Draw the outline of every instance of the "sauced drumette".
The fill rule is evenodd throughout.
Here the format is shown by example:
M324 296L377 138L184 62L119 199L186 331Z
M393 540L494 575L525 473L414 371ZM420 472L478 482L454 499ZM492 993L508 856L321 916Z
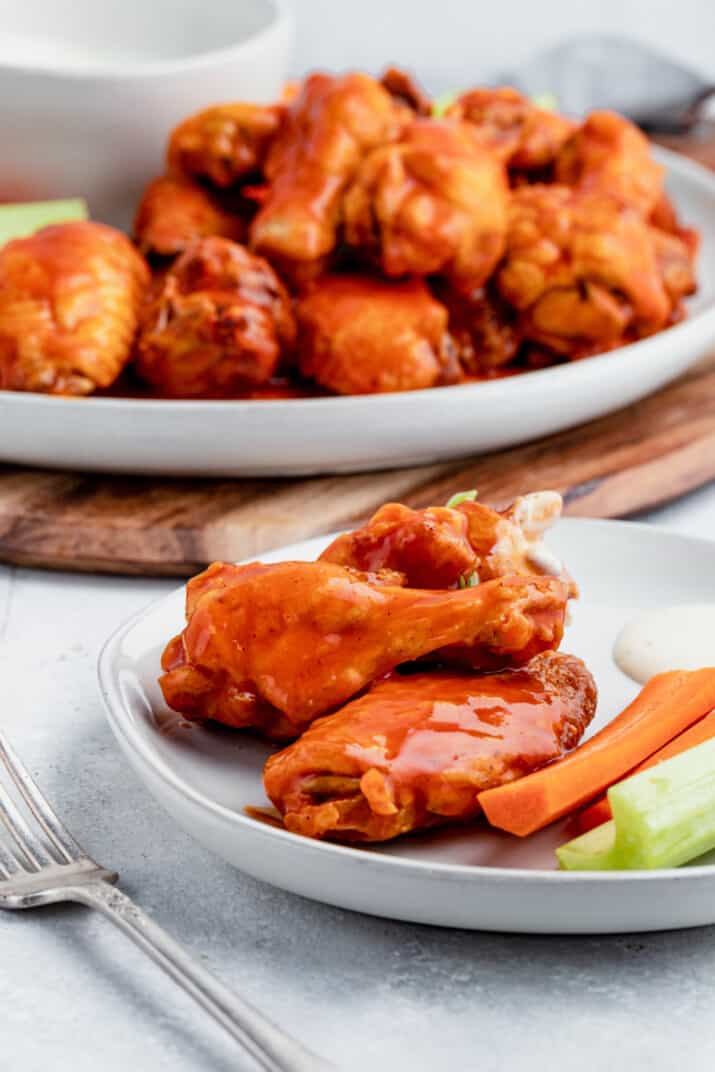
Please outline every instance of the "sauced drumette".
M484 284L495 268L504 250L507 221L508 187L505 171L497 157L482 146L468 123L419 119L410 124L398 142L377 148L365 158L345 199L345 238L350 245L364 252L389 277L443 273L460 292L467 293Z
M161 685L167 704L192 718L208 718L236 726L257 726L273 737L297 736L312 720L339 705L399 664L425 656L448 645L463 645L461 658L476 667L524 663L541 651L556 648L561 640L568 587L557 578L511 576L459 591L430 591L408 588L326 562L285 562L271 565L214 566L187 586L187 628L170 642L163 656Z
M514 780L557 758L578 743L596 708L596 686L581 660L555 651L539 655L522 669L478 676L444 671L403 676L396 673L374 684L367 693L312 725L297 742L268 759L263 773L266 793L281 813L288 829L306 836L347 841L381 841L441 823L472 818L481 812L477 799L479 792Z
M0 387L6 389L82 396L111 385L127 363L137 326L141 301L149 283L149 271L142 257L122 233L101 223L75 222L49 226L26 238L10 241L0 252Z
M343 194L366 151L396 137L405 119L407 109L397 103L383 86L367 75L355 73L340 77L318 74L309 77L288 109L286 118L270 149L264 168L267 182L264 202L251 227L252 246L294 278L303 279L317 274L323 266L324 260L335 248Z
M168 270L143 317L137 350L137 372L167 395L177 397L222 396L268 381L294 342L295 327L288 294L270 265L238 244L217 236L194 241Z

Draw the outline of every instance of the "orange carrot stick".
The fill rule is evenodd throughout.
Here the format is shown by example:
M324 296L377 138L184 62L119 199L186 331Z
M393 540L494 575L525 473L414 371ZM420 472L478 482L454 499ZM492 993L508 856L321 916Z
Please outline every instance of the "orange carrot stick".
M715 710L706 715L687 730L675 737L667 744L630 772L628 776L638 773L710 739L715 737ZM579 832L583 833L612 819L610 804L607 795L604 795L576 817Z
M629 706L600 732L562 759L518 780L481 793L478 799L490 824L520 836L531 834L594 798L677 735L702 718L715 707L715 667L693 671L672 671L653 677Z

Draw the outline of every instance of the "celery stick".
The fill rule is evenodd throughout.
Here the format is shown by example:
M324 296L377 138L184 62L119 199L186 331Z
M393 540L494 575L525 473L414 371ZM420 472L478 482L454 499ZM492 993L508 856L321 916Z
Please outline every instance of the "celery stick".
M556 853L562 868L571 870L614 869L653 869L679 866L715 848L715 738L610 787L608 795L614 820L560 847Z
M50 224L64 222L71 220L87 220L88 210L86 202L81 199L67 199L54 201L0 204L0 246L14 238L25 237Z
M567 870L605 870L614 868L615 822L609 821L597 827L559 847L556 852L561 868Z

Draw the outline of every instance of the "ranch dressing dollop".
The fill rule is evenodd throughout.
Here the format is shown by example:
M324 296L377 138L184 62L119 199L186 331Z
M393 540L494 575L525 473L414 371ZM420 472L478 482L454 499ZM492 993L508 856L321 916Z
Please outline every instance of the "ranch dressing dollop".
M624 626L616 640L612 656L620 669L635 681L644 683L655 674L674 669L690 670L715 665L715 604L688 604L655 609L640 614Z

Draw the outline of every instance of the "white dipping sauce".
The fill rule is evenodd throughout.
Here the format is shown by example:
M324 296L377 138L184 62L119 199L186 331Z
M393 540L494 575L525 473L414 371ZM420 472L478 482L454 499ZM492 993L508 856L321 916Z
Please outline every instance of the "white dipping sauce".
M613 658L621 670L637 682L644 683L654 675L666 671L678 669L690 670L715 665L715 604L691 604L661 608L642 613L623 627L614 645Z

